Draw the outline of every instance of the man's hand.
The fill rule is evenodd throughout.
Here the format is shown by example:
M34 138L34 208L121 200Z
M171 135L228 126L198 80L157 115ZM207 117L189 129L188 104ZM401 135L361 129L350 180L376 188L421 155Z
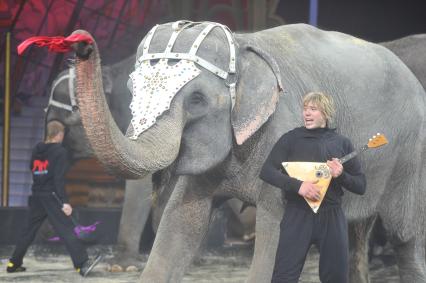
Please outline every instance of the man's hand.
M298 193L300 195L313 201L318 201L320 198L320 188L314 183L304 181L301 185L299 190Z
M329 168L330 168L330 172L333 178L337 178L338 177L342 174L343 170L343 166L337 158L333 158L330 162L330 160L326 163Z
M63 206L62 211L68 216L70 216L72 213L72 206L70 204L66 203L64 203Z

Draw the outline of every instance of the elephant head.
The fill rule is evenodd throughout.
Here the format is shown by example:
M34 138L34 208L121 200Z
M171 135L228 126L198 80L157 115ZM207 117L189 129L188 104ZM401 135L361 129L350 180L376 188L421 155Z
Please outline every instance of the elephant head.
M82 125L78 107L76 103L74 87L74 81L75 75L74 68L70 68L61 72L60 72L53 82L51 88L50 95L45 117L45 124L52 120L60 120L66 127L66 134L64 138L63 144L67 149L70 155L71 160L93 157L93 151L86 136Z
M279 77L275 62L257 49L252 43L237 38L223 25L209 22L199 23L180 21L154 27L140 43L136 56L135 70L131 75L128 86L133 96L131 106L133 118L124 137L120 132L112 119L102 92L102 80L100 75L99 54L95 43L89 45L82 42L75 46L77 57L76 63L77 93L84 126L97 156L105 166L116 173L129 177L140 178L149 171L156 171L166 167L176 160L176 173L194 175L205 173L214 168L226 159L232 151L249 139L268 119L275 109L281 88ZM76 31L74 32L91 36L86 31Z
M91 147L82 124L79 109L76 103L75 88L75 69L71 67L59 73L53 82L50 91L50 95L48 105L46 109L46 117L45 121L46 123L52 120L59 120L65 125L67 129L63 144L68 150L71 160L75 160L93 157L94 153ZM130 94L127 88L127 80L130 69L134 61L134 55L110 66L103 66L102 71L103 88L110 109L113 117L122 132L125 131L130 120L130 112L128 105L130 102Z

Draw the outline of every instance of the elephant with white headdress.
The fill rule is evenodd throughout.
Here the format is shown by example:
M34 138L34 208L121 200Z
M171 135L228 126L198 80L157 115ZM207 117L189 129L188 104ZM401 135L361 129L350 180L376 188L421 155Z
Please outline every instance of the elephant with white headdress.
M378 213L388 224L388 231L394 240L401 282L421 282L426 280L425 272L424 249L415 249L424 245L424 212L423 203L426 170L423 162L425 151L425 93L417 79L396 56L383 47L338 32L326 32L304 24L284 26L249 34L233 34L223 25L207 22L198 23L180 22L156 26L143 40L138 49L135 70L128 83L133 96L132 105L133 118L125 136L121 134L110 114L103 94L98 52L95 43L75 45L77 55L76 66L77 98L85 130L97 156L110 170L125 177L140 178L150 172L160 170L174 163L174 189L165 209L150 256L141 278L142 282L179 282L193 258L207 230L213 202L216 198L234 197L257 206L255 251L248 278L249 282L270 282L280 224L283 212L282 192L262 182L258 177L259 170L272 146L282 134L301 124L300 98L311 90L321 90L333 96L338 108L334 126L356 144L362 145L375 131L385 132L391 142L388 146L378 151L366 153L361 159L366 171L368 187L365 197L355 197L348 193L344 196L344 209L350 222L362 222ZM352 282L365 277L357 266L351 277ZM402 150L402 145L412 150ZM84 30L75 33L87 34Z

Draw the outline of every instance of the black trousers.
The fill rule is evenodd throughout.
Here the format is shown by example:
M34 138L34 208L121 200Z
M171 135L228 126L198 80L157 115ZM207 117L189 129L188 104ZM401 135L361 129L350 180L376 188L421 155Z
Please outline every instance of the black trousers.
M66 249L70 253L73 264L75 268L80 268L88 258L86 250L83 245L73 232L74 226L70 218L65 215L57 201L52 195L49 194L45 195L32 195L29 199L29 214L25 225L18 240L13 254L10 260L17 265L22 265L23 258L34 239L38 230L46 217L56 232L65 243Z
M318 249L320 254L319 263L319 276L322 283L347 283L349 271L349 258L347 223L346 219L340 205L326 207L321 207L316 215L308 206L302 208L300 204L287 203L286 210L280 226L280 236L276 256L274 269L272 279L272 283L297 283L301 274L309 248L314 244Z

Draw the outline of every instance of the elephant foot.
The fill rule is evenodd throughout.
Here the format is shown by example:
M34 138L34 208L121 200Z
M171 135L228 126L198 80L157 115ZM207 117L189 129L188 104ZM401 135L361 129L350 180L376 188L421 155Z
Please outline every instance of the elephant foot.
M243 240L247 242L252 241L256 240L255 239L255 235L256 236L255 232L248 234L244 234L243 239Z
M109 272L115 273L120 272L137 272L143 269L141 268L139 268L135 265L128 265L128 266L116 264L107 264L107 266L106 270Z
M425 239L423 235L420 237L414 237L410 240L406 242L399 242L395 243L394 248L396 255L397 262L399 270L400 282L405 283L409 283L426 282L426 272L425 253L425 249L424 247Z
M358 270L359 273L353 274L354 273L350 273L349 280L349 282L354 283L370 283L370 281L369 276L364 273L367 273L368 275L368 271L359 272Z
M123 252L115 252L113 257L106 259L107 267L107 271L112 272L134 272L142 270L147 260L147 255L137 254L121 251Z

